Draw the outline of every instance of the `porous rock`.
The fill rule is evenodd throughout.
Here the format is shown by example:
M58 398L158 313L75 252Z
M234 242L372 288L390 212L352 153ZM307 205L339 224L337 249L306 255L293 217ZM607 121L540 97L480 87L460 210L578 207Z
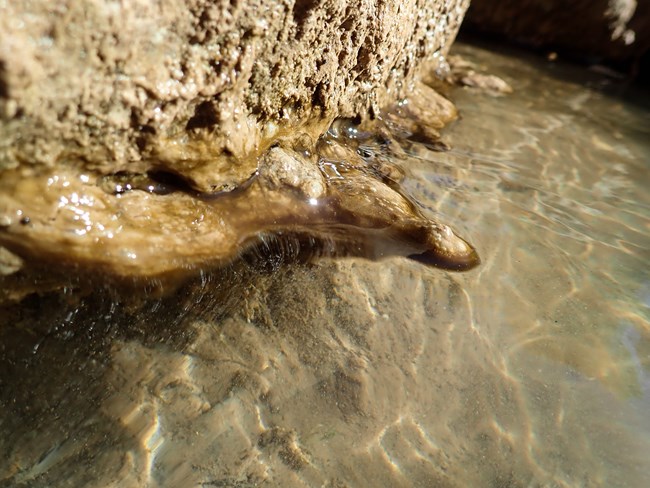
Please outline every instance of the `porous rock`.
M368 139L385 133L387 125L430 142L438 137L435 131L456 116L454 105L418 81L418 74L447 71L446 56L469 0L140 0L136 2L68 0L0 1L0 244L12 259L0 271L0 300L19 300L26 295L111 277L120 280L147 280L169 286L206 267L227 267L246 253L267 249L275 236L294 239L286 250L315 246L319 255L357 255L375 259L396 255L415 256L429 264L460 270L478 265L478 256L470 245L452 256L429 238L430 221L398 189L387 164L366 161L357 152L320 164L327 150L346 143L329 130L336 119ZM299 258L312 256L306 248Z
M174 172L200 190L232 189L244 181L256 170L258 157L278 139L292 134L298 128L315 136L323 133L334 118L372 114L381 105L403 94L424 58L441 65L469 2L465 0L182 0L133 2L69 0L0 1L0 170L19 167L27 173L62 164L101 174L123 171L140 172L151 169Z
M259 166L259 174L265 185L274 188L288 187L296 190L306 197L312 199L316 199L322 196L326 191L324 177L315 162L308 157L302 157L297 153L288 151L280 147L273 147L265 154Z

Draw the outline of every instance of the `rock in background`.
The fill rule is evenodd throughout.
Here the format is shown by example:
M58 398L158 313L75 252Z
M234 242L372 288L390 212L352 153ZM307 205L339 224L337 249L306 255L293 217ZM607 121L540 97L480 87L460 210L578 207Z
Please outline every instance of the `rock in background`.
M521 43L538 47L561 50L570 54L590 57L594 61L613 61L622 66L638 64L640 60L650 49L650 0L580 0L569 2L554 0L504 0L497 2L486 0L473 0L468 11L466 25L473 30L501 35Z

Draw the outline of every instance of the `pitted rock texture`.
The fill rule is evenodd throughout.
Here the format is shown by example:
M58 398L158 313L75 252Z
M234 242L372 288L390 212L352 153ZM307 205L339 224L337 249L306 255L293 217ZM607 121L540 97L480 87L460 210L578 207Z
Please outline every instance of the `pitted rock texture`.
M472 0L470 8L467 13L467 26L479 31L498 34L522 43L537 47L564 50L574 54L590 56L595 60L600 59L632 64L637 63L650 49L650 0L578 0L569 2L558 0L504 0L496 2L488 0Z
M101 174L119 171L165 170L181 175L193 186L201 190L233 189L256 171L258 157L276 141L302 133L316 139L336 117L371 116L379 106L404 95L422 60L428 59L444 67L444 57L455 36L469 1L461 0L172 0L165 2L142 0L136 2L68 0L15 0L0 2L0 170L21 167L27 174L62 165Z

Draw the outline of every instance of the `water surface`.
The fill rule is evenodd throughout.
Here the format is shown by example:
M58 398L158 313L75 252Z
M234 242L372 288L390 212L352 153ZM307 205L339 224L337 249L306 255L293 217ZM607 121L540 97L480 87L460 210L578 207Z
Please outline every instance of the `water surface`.
M453 149L444 153L413 142L396 162L407 173L403 188L421 205L424 213L450 223L476 246L483 260L480 267L462 275L431 269L401 257L374 263L359 259L322 259L312 264L255 269L249 262L200 276L169 299L128 297L111 289L85 294L73 290L7 308L0 333L0 486L326 486L517 487L649 486L650 480L650 202L650 114L646 94L640 94L580 69L458 45L455 51L512 84L514 94L496 97L467 87L450 93L463 117L442 134Z

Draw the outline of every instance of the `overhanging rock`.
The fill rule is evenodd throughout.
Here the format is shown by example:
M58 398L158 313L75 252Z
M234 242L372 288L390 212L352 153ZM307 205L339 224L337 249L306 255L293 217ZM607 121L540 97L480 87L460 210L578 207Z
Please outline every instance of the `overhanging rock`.
M157 278L182 275L203 266L227 264L266 236L291 234L293 239L336 243L342 251L374 258L397 254L458 271L478 265L475 250L446 225L429 220L396 188L395 169L370 162L349 147L357 142L343 141L347 129L327 131L334 122L355 132L358 123L398 125L426 140L455 115L454 106L431 88L415 82L423 65L428 71L446 68L445 58L468 4L468 0L257 0L98 2L33 0L0 3L0 249L4 247L2 274L14 280L5 290L33 281L29 269L70 269L93 276L100 270L122 277ZM383 112L387 106L407 96L411 99ZM381 150L381 137L366 141ZM345 234L332 235L332 229L346 228Z
M64 0L53 3L48 0L18 1L0 3L0 169L72 165L98 173L163 169L183 176L195 187L207 191L235 188L255 171L258 156L277 140L302 132L315 136L322 134L335 117L350 117L372 113L379 106L403 94L422 60L443 61L468 5L468 0L183 0L131 2Z

